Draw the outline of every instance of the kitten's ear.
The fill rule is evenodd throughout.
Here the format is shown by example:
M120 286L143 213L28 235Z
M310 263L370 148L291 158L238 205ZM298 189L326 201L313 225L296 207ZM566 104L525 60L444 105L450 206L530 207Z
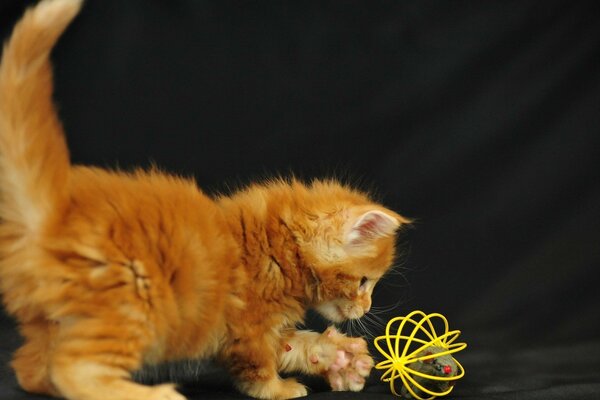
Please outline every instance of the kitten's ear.
M393 213L388 213L378 210L371 210L364 213L358 217L348 232L346 239L346 243L351 246L359 246L369 244L375 239L394 235L400 225L409 221L398 215Z

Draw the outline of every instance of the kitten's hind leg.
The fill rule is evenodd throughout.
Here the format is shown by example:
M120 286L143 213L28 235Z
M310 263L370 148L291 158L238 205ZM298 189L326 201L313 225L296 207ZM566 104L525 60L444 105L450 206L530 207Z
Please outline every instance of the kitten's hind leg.
M52 381L61 395L70 400L185 400L185 397L177 392L172 385L145 386L132 382L130 376L132 370L139 368L143 351L149 335L143 328L135 330L135 323L131 324L125 323L115 324L113 320L90 319L66 322L70 326L61 329L59 337L51 359L50 368Z

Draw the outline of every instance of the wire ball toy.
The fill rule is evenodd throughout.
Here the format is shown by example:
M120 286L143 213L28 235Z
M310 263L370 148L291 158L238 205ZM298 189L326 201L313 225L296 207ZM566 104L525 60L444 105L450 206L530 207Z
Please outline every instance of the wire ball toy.
M421 400L428 400L440 396L448 395L453 389L456 381L464 376L465 371L461 364L450 355L466 348L467 343L454 343L460 334L459 330L450 331L447 319L439 313L426 314L421 311L414 311L406 316L393 318L387 323L385 335L375 338L374 345L386 359L378 363L375 368L379 370L387 370L381 377L382 381L390 383L390 389L394 395ZM438 335L436 327L443 328L443 334ZM383 341L387 346L387 351L382 348ZM402 386L397 390L399 385L398 378L400 378Z

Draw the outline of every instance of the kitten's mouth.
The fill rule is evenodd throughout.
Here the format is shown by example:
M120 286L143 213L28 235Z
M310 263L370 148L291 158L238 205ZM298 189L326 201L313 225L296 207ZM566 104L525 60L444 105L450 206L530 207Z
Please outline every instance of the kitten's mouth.
M341 305L334 302L328 302L317 306L316 309L320 314L328 320L335 323L341 323L349 319L350 319L346 312L344 312L344 307Z
M342 321L348 319L347 317L340 306L338 305L336 305L336 309L337 313Z
M330 308L329 313L323 315L329 320L335 323L341 323L347 320L348 319L342 309L339 305L334 305L334 307Z
M342 308L341 307L336 305L336 310L337 314L341 320L337 322L341 322L349 320L356 320L361 318L364 314L359 313L352 309L350 311L344 312Z

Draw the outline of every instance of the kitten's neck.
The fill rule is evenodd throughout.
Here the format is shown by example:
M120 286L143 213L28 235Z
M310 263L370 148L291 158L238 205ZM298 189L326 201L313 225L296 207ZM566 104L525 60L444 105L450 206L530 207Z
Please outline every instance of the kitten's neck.
M239 267L245 268L248 278L259 280L264 284L271 284L271 289L279 292L289 298L294 299L305 308L311 303L316 294L316 279L309 266L304 258L296 240L294 214L289 203L275 195L264 190L258 189L254 192L250 190L230 197L220 199L219 203L223 210L230 229L240 249Z

